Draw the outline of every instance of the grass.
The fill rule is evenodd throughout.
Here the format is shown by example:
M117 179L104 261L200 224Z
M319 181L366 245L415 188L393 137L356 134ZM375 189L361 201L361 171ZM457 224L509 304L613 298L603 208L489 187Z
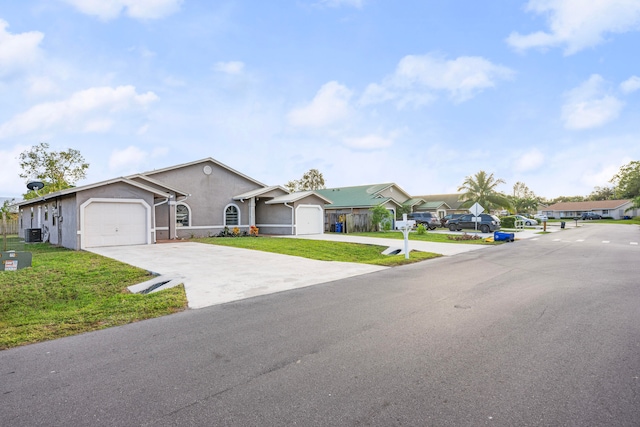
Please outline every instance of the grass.
M424 234L419 234L416 232L411 232L409 235L409 240L445 243L487 245L497 245L502 243L496 242L488 242L483 239L473 240L454 240L455 237L460 235L453 235L442 233L427 232ZM391 231L387 232L376 232L354 233L348 234L350 235L379 238L400 239L404 239L403 233L399 231ZM473 235L474 231L468 230L467 234Z
M177 312L186 308L187 300L182 286L146 295L131 294L126 288L131 285L151 279L149 272L92 253L73 251L44 244L27 244L26 248L33 256L32 267L13 271L0 271L0 350L124 324Z
M303 257L316 260L349 262L389 266L396 266L431 259L442 255L428 252L411 251L409 260L403 255L382 255L381 252L388 248L382 246L314 240L277 238L273 237L259 236L261 237L218 237L195 239L193 240L204 243L235 247Z

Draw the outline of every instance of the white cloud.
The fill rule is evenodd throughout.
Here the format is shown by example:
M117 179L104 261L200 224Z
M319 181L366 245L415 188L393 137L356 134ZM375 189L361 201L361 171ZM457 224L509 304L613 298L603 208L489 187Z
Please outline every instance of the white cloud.
M112 125L111 117L118 113L147 107L151 103L159 98L152 92L138 94L133 86L120 86L115 88L109 87L96 87L74 93L70 98L62 101L42 103L31 108L25 112L17 115L0 126L0 139L23 134L60 127L70 131L93 132L108 130Z
M640 29L640 2L636 0L529 0L525 10L535 13L548 16L549 32L540 31L526 35L513 32L507 39L507 43L519 50L524 50L537 47L542 48L565 46L565 54L570 55L586 48L600 44L605 41L605 35L612 33L622 33Z
M636 76L632 76L627 80L622 83L621 83L620 87L622 91L626 94L628 94L636 91L640 89L640 77Z
M601 76L594 74L586 81L576 88L568 92L566 96L566 102L562 108L562 118L567 129L579 130L593 128L601 126L617 118L625 104L612 95L607 95L604 87L605 83Z
M130 173L134 173L144 169L145 165L148 164L150 159L154 159L166 156L170 150L166 147L154 147L152 151L148 152L136 146L129 146L122 149L114 149L109 157L108 167L111 172L115 174Z
M130 146L123 149L117 149L113 151L109 159L109 170L121 170L126 169L128 170L135 169L140 165L144 163L148 156L148 153L134 146Z
M344 143L347 147L352 148L359 150L375 150L389 147L393 145L393 138L386 138L375 134L371 134L362 137L358 137L344 138Z
M18 176L22 172L19 165L18 155L31 147L17 145L12 147L0 148L0 159L2 159L2 173L0 173L0 196L7 197L11 197L18 196L26 192L25 181ZM20 197L16 197L16 199L20 199Z
M244 69L245 64L240 61L230 61L228 62L219 62L214 65L214 70L220 72L228 74L235 75L242 73Z
M320 0L320 5L325 5L330 7L334 7L349 6L353 7L360 8L364 5L364 0Z
M44 34L36 31L17 34L12 34L6 31L8 23L0 18L0 77L8 75L12 73L26 68L37 60L40 54L39 45L44 38Z
M102 20L109 20L118 17L123 11L128 16L132 18L145 20L150 19L159 19L175 13L179 10L183 0L63 0L85 14L96 16Z
M521 172L525 172L532 171L537 169L544 164L545 159L542 152L536 148L535 148L523 154L515 160L515 167L516 171Z
M42 76L38 77L31 77L28 81L29 85L28 89L28 93L32 96L37 97L49 95L58 92L58 86L49 77Z
M346 120L352 115L352 109L349 103L353 93L346 87L334 81L331 81L322 86L309 105L292 110L288 115L288 120L293 126L302 127L322 127Z
M438 92L446 92L455 103L463 102L473 97L486 88L494 87L498 81L511 78L514 72L508 68L500 65L496 65L481 57L459 57L453 60L449 60L433 55L409 55L401 59L393 75L386 78L382 84L370 84L359 101L364 105L394 100L398 102L400 107L410 104L417 106L423 105L432 101Z

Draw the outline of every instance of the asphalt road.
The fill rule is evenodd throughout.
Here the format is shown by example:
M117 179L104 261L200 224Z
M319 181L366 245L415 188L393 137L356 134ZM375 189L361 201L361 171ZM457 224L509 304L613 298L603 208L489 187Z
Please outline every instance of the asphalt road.
M640 245L640 227L589 224L582 227L504 245L310 287L187 312L117 328L0 352L0 426L285 426L636 426L640 425Z

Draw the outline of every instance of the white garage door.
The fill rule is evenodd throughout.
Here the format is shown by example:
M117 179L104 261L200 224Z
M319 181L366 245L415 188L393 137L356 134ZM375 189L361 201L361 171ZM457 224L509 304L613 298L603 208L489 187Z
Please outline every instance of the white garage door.
M324 223L323 212L319 206L299 206L296 210L296 235L323 234Z
M84 243L83 247L89 247L112 246L146 244L148 235L147 216L147 207L140 202L92 202L84 207L84 224L83 233Z

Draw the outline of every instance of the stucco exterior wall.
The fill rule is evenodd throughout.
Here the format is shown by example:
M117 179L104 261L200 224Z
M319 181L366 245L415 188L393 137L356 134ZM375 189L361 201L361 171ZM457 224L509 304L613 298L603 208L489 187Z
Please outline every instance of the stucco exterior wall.
M379 193L383 196L392 198L401 203L402 203L409 199L407 196L406 196L394 186L392 186Z
M67 195L43 201L35 202L33 204L21 207L19 212L20 226L19 236L25 238L25 230L31 228L41 228L43 240L48 240L51 244L63 246L72 249L79 249L77 237L77 212L75 208L76 199L74 195Z
M283 234L282 232L276 233L274 231L279 228L288 227L288 232L284 234L291 234L291 227L294 216L290 213L292 209L282 204L265 205L266 200L260 200L256 202L256 226L260 228L260 232L266 234Z
M123 182L115 183L85 190L76 193L75 200L76 207L74 211L76 227L74 231L76 235L76 244L75 249L81 248L82 230L82 225L80 220L81 214L81 206L87 201L91 199L128 199L143 200L148 206L154 206L154 195L146 190L129 185ZM151 224L147 225L152 233L155 229L154 224L155 217L154 209L151 209ZM62 231L66 234L66 230Z
M234 201L233 197L262 187L262 186L215 163L207 161L185 166L180 168L148 173L146 175L169 186L191 194L185 199L180 198L177 202L188 206L190 213L190 225L176 228L177 237L186 238L193 236L205 236L218 234L224 227L225 209L230 205L236 206L239 211L240 229L249 229L249 201ZM168 215L165 206L157 208L159 225L166 226ZM208 175L203 169L207 166L212 170ZM175 205L171 210L175 213ZM236 225L229 225L230 229ZM171 220L176 221L173 215Z

